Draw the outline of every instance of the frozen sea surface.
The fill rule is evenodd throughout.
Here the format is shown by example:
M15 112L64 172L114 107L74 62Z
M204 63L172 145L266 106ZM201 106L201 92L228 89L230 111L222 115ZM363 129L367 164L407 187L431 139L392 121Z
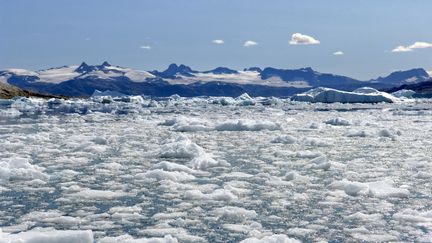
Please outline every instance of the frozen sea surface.
M0 100L0 242L29 242L51 238L63 242L124 242L315 242L319 241L342 242L373 241L432 242L432 102L427 100L403 101L391 104L309 104L277 99L254 99L244 96L238 99L226 98L172 98L155 100L132 97L114 99L101 97L90 100L45 100L30 99Z

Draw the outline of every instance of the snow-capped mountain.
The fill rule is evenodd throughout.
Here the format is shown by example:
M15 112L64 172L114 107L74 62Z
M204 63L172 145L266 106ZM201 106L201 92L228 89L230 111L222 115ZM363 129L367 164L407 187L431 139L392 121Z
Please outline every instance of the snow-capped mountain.
M421 68L416 68L418 69L413 69L405 71L396 71L385 77L380 77L376 79L372 80L370 80L370 82L374 82L390 84L396 84L400 85L405 84L409 84L421 82L428 80L430 77L428 72Z
M114 79L120 77L125 77L135 82L142 82L149 78L155 78L150 72L119 67L120 66L113 66L106 62L101 65L89 65L84 62L78 66L77 65L65 66L36 71L30 71L22 69L10 69L0 72L0 77L3 77L2 81L5 82L6 78L14 76L26 78L29 82L33 82L57 84L74 79L84 79L89 77L101 79Z
M108 90L120 92L126 94L141 94L159 96L178 94L184 96L214 95L219 96L237 96L242 93L246 92L252 95L269 96L287 96L320 86L345 90L351 90L364 86L371 86L377 88L389 88L399 86L400 84L422 82L430 77L424 69L416 69L394 72L388 76L366 81L362 81L344 76L318 72L309 67L297 69L279 69L268 67L263 69L256 67L247 68L243 70L235 70L225 67L219 67L206 71L197 71L185 65L171 64L165 71L147 71L115 66L105 62L100 65L89 65L84 62L79 65L65 66L36 71L32 71L21 69L8 69L0 72L0 82L7 83L29 90L60 95L79 96L89 96L96 90L104 91Z

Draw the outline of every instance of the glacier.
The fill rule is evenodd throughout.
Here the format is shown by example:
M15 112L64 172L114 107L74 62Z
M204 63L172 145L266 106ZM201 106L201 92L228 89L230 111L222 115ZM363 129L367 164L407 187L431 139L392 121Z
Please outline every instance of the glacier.
M354 103L312 103L280 98L240 97L158 97L127 96L115 97L98 95L89 99L46 99L20 97L0 101L0 242L255 242L332 242L380 241L429 242L432 237L432 216L430 183L432 176L432 121L431 100L395 98L394 102ZM367 95L376 94L374 90L362 89L355 92Z

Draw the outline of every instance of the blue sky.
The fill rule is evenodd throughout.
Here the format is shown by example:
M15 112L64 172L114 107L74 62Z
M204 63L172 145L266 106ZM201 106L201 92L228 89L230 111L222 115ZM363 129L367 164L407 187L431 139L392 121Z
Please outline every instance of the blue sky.
M219 66L226 66L237 69L253 66L287 68L311 67L322 72L330 72L365 79L387 74L391 71L419 67L432 71L432 0L366 0L358 1L336 0L307 0L301 1L279 0L143 0L91 0L37 0L0 0L0 69L16 67L34 70L78 63L85 61L90 64L98 64L105 60L113 64L145 70L164 69L173 62L186 64L197 70L207 70ZM294 33L301 33L300 44L291 41ZM215 44L212 40L223 40L223 44ZM246 41L253 44L244 47ZM333 55L341 51L344 55Z

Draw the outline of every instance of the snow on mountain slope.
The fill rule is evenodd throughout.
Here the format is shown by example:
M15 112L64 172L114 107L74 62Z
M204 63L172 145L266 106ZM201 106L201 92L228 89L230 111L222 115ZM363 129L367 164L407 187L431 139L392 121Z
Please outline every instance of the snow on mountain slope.
M7 73L23 76L37 76L37 73L36 72L24 69L13 68L11 69L7 69L6 72Z
M124 76L130 79L131 81L136 82L145 82L147 78L153 78L157 77L149 72L140 70L136 70L128 68L124 68L113 66L108 66L110 67L106 67L106 69L111 70L116 70L123 73L123 77Z
M364 86L368 86L382 90L388 90L403 83L415 83L428 77L427 73L422 69L416 69L394 72L388 76L368 81L362 81L344 76L318 72L311 68L289 69L279 69L269 67L262 69L256 67L245 69L241 71L235 70L225 67L219 67L206 71L198 71L182 64L178 65L173 62L165 71L146 71L114 66L105 61L99 65L89 65L84 62L79 65L66 66L36 71L31 71L20 69L11 69L4 71L0 71L0 83L9 83L22 89L35 91L41 93L54 94L68 96L89 96L96 90L104 91L109 90L131 95L136 95L140 94L156 96L169 96L175 94L186 96L228 96L235 97L243 93L248 93L253 96L276 96L283 97L306 91L308 89L316 87L325 87L348 91Z
M0 83L8 84L7 83L7 81L12 75L8 73L4 73L6 74L1 74L0 77Z
M109 80L124 76L135 82L145 82L147 78L154 78L155 76L147 71L135 70L111 65L104 61L104 64L96 66L91 66L84 63L78 66L78 65L65 66L56 68L52 68L44 70L35 71L31 71L23 69L7 69L0 77L0 82L6 82L12 75L21 76L33 76L39 78L31 82L51 83L57 84L77 78L82 79L90 77L96 77L100 79L105 79Z
M265 80L262 80L259 72L253 71L237 71L237 73L218 73L202 72L194 73L194 76L176 75L174 79L169 79L165 78L164 80L168 81L171 84L190 84L199 82L204 83L218 81L216 82L232 83L246 85L263 85L279 87L288 87L305 88L310 87L307 82L301 81L297 81L287 82L277 77L273 77Z
M82 74L75 71L75 69L79 66L75 65L71 65L73 66L64 66L64 67L48 69L35 72L35 76L38 76L39 78L38 82L55 83L60 83L77 77Z

